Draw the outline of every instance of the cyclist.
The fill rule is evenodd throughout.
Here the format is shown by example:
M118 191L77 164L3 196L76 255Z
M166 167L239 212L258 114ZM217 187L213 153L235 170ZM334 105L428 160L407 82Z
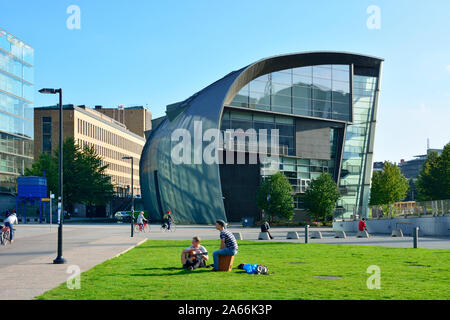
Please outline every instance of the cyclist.
M4 222L6 228L7 226L10 230L10 240L11 244L14 240L13 239L13 226L14 224L18 224L18 221L17 216L15 210L13 210L13 212L7 216L7 217Z
M171 214L171 210L170 209L168 210L166 215L164 215L164 222L167 226L167 230L169 230L170 232L171 226L172 221L173 223L173 219Z
M144 224L144 222L148 222L148 220L144 217L144 213L145 212L141 211L137 218L137 223L139 226L140 230L143 230Z

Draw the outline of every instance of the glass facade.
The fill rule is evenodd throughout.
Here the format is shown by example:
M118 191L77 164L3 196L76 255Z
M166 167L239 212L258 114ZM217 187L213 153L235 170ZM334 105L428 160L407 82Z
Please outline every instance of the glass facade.
M286 145L288 152L284 153L280 152L280 162L274 166L262 165L261 170L262 180L277 171L283 172L287 176L297 195L304 193L310 181L324 172L329 172L336 180L339 172L338 153L342 141L344 141L339 186L342 196L337 205L336 217L349 217L355 214L362 215L368 204L370 193L370 178L364 177L368 166L372 166L372 158L368 148L377 81L377 77L354 75L352 80L351 65L318 65L284 70L261 76L247 84L235 97L223 115L221 129L271 129L280 128L280 150ZM342 140L343 130L330 127L330 138L331 160L305 159L296 157L295 135L296 131L294 117L283 117L291 124L277 124L277 114L233 110L233 107L246 108L264 111L319 118L344 121L348 122L345 140ZM300 197L295 196L295 204L297 208L302 208ZM350 98L353 97L353 107Z
M283 70L264 75L252 81L243 88L235 97L231 104L231 106L305 116L337 120L351 121L350 80L350 65L317 65Z
M0 29L0 191L12 192L16 192L16 177L24 173L25 168L30 167L33 161L33 101L34 83L33 67L34 49L5 31Z
M355 214L364 214L365 207L368 206L370 187L370 183L364 182L364 173L366 170L366 166L370 133L370 126L372 119L373 110L377 81L376 77L361 76L355 75L353 81L353 123L347 127L346 138L344 144L344 149L340 182L340 187L342 198L338 201L339 215L347 218ZM370 162L367 166L372 166L372 158Z
M280 116L276 116L271 114L267 114L254 112L247 112L225 110L223 114L221 125L221 130L223 134L228 129L238 130L239 129L246 130L251 129L255 129L258 134L261 129L267 129L267 146L270 147L271 141L271 129L278 129L279 139L279 153L286 155L294 155L295 152L294 141L295 134L294 119L290 117ZM248 141L245 142L248 146Z
M236 130L240 129L244 130L253 129L258 133L260 129L267 129L267 145L270 146L270 135L272 129L279 129L279 162L270 164L261 164L261 178L264 179L278 171L283 172L289 180L296 194L300 194L304 193L311 180L318 177L324 172L330 173L330 175L335 176L336 161L338 149L339 130L335 128L330 128L330 160L304 159L295 156L295 121L293 117L257 112L234 110L228 107L223 113L221 123L221 130L224 137L226 130L231 129ZM246 139L246 151L249 151L248 144L250 139ZM298 202L296 197L296 206L301 209L301 203Z

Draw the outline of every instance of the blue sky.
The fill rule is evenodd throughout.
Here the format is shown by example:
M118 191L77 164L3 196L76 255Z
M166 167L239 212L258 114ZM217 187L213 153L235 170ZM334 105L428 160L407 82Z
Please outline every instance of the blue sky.
M63 87L65 103L112 106L147 105L155 117L163 115L167 104L182 100L230 72L265 57L287 53L318 50L355 52L385 58L375 146L375 161L389 160L397 162L425 152L428 137L432 147L440 148L450 140L450 0L419 1L392 0L324 0L306 1L300 0L210 1L98 0L38 0L0 0L0 27L35 47L35 89L46 87ZM81 10L81 30L70 30L66 27L67 9L71 5L77 5ZM381 11L381 28L377 30L367 28L366 23L369 18L367 7L377 5ZM55 97L35 93L35 106L55 104Z

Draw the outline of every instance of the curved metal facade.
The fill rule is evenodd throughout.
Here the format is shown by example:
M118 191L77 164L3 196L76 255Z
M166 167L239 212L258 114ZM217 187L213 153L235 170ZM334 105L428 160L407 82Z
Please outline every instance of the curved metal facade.
M237 93L250 81L262 75L290 68L324 64L344 64L357 65L360 70L367 68L367 72L376 72L375 76L379 76L382 60L357 54L330 52L318 52L283 55L261 60L237 71L231 73L179 104L168 106L167 115L156 124L147 141L142 153L140 164L140 183L145 206L153 220L159 220L166 211L171 209L177 221L182 222L206 224L213 224L218 218L227 221L223 200L219 164L207 165L203 160L201 164L177 165L172 162L171 157L172 148L179 142L171 142L171 136L174 130L181 128L188 130L193 138L196 130L202 135L206 129L220 129L220 122L224 106L229 104ZM202 125L201 129L194 126L194 121L201 121ZM202 149L210 143L202 142Z

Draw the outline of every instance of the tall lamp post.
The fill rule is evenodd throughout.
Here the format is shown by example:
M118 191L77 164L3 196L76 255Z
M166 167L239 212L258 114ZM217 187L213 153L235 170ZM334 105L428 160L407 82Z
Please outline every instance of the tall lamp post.
M57 256L55 260L53 260L53 264L63 264L67 262L63 257L62 253L63 243L63 222L64 218L63 203L63 116L62 93L62 89L55 89L45 88L38 91L42 94L59 94L59 191L58 214L59 219L58 234L58 245Z
M134 173L134 158L132 157L122 157L123 160L131 160L131 199L132 197L131 204L131 212L132 210L131 219L131 237L134 237L134 179L133 181Z

